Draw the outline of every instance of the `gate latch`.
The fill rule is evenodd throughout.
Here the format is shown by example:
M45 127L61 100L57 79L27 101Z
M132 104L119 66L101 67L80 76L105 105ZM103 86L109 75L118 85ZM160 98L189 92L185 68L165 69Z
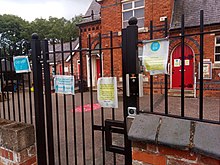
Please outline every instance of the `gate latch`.
M106 150L107 151L119 154L125 155L125 148L120 146L117 146L113 144L113 140L112 135L113 133L120 134L124 135L126 133L125 129L125 125L123 121L113 120L105 120L105 128Z

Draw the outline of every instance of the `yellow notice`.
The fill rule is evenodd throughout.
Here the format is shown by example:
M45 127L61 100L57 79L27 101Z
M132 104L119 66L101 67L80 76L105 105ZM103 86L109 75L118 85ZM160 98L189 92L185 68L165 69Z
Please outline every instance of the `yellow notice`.
M165 69L164 68L164 57L153 57L149 56L151 57L144 57L144 61L145 67L146 67L148 71L161 70Z
M108 101L113 101L115 100L114 96L115 98L114 88L114 84L100 84L99 91L99 100L101 101L110 100Z
M117 78L115 77L101 77L103 78L99 78L97 84L98 89L97 91L97 95L98 103L102 106L100 107L111 108L118 108L118 104L117 89Z

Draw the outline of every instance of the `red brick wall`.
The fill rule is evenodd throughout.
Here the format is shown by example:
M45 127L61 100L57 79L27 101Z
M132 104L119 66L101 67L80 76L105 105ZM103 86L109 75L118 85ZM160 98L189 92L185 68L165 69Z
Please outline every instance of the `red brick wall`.
M121 32L122 26L122 5L120 1L104 0L101 4L101 18L102 34L106 34L110 32L110 31L117 32ZM145 28L146 26L149 30L149 26L150 22L152 19L155 25L161 24L160 19L160 17L167 16L170 23L171 17L173 2L173 0L169 0L165 1L163 0L159 0L155 1L145 0ZM147 33L140 33L140 39L149 39L149 34ZM121 60L121 53L116 56L118 56L118 60ZM120 43L120 37L115 37L115 40L118 40Z
M0 147L0 165L9 165L7 164L14 165L37 165L36 151L35 146L31 146L19 152L17 152L11 151L3 147Z
M90 34L91 40L91 47L93 50L98 43L98 37L100 32L101 34L101 27L102 29L100 22L96 22L98 23L91 24L87 24L79 26L80 30L80 33L82 41L82 49L89 48L89 45L88 38ZM86 52L88 55L88 51L85 51L81 54L83 54L83 79L86 80L87 80L87 67ZM77 56L73 58L74 62L73 63L75 64L77 60L81 60L80 59L79 53Z
M122 75L122 52L121 48L116 48L121 46L121 38L119 37L113 37L113 45L111 46L117 49L113 49L113 68L111 68L111 52L110 47L111 49L110 37L110 33L106 33L108 34L108 38L104 38L102 42L103 49L104 48L108 49L107 50L103 50L103 62L104 76L111 76L111 70L113 69L114 76L119 77L123 76Z
M110 33L109 31L117 32L121 32L122 24L122 4L118 1L106 0L101 3L102 8L101 9L101 16L102 34ZM173 0L168 1L162 0L155 1L145 0L145 27L149 28L149 23L152 19L154 26L163 24L163 22L160 22L160 17L167 16L168 20L168 24L170 24L172 11L174 3ZM204 59L210 59L214 63L214 47L215 35L211 34L207 34L204 38ZM197 42L198 45L200 39L198 35L196 36L192 36L191 39L185 39L186 43L192 48L196 55L195 60L195 73L197 78L197 82L199 81L198 78L199 51L198 46L193 42ZM158 85L158 84L154 85L154 93L164 93L164 76L154 76L154 81L163 83ZM118 61L121 61L121 51L115 52L115 57L113 61L117 63L113 69L118 70L117 75L120 78L121 63ZM216 81L220 79L218 75L220 71L219 68L213 68L213 80L206 80L203 82L207 82ZM109 75L110 61L110 57L105 57L104 62L105 63L104 68L106 75ZM170 47L170 56L175 47L181 42L180 39L173 42ZM220 93L216 90L205 90L204 92L206 96ZM186 34L193 33L198 33L200 28L192 28L187 30L186 29ZM139 33L139 39L149 39L149 33L144 33ZM216 30L214 29L219 29L219 26L210 26L205 28L205 31ZM165 34L157 32L158 33L154 33L154 38L163 38ZM171 31L169 35L179 35L180 31ZM145 84L145 93L149 93L149 84ZM121 38L119 35L118 37L114 37L114 41L121 42ZM208 87L217 88L216 84ZM149 74L146 74L148 78L149 80ZM198 84L196 88L199 88Z
M78 64L78 60L80 60L80 58L79 53L75 53L73 57L72 57L73 71L74 75L76 79L79 79L80 73L79 74ZM69 65L71 65L71 62L69 62Z
M135 142L134 144L133 142L133 164L137 163L137 165L141 164L145 165L149 164L154 165L218 165L220 164L220 160L215 159L210 157L194 153L187 150L180 150L166 147L158 145L147 144L139 142Z
M114 37L114 46L120 46L121 44L121 37L120 35L122 27L122 5L120 1L104 0L101 4L101 18L102 34L107 34L111 31L118 33L119 35ZM145 26L148 30L149 29L149 25L151 20L153 20L155 25L162 24L164 24L160 22L160 17L167 16L170 24L172 9L174 2L175 1L171 0L166 1L162 0L155 1L145 0ZM115 50L114 53L114 73L117 77L121 77L122 75L122 57L121 50ZM104 71L106 76L109 76L110 74L111 69L110 64L110 56L107 55L109 54L107 51L103 53L108 56L104 56ZM143 32L139 34L139 39L149 39L149 33ZM154 37L164 37L162 33L156 33L155 32ZM104 44L109 46L108 41L109 43L108 39L103 40ZM159 89L162 86L158 86Z
M93 44L92 47L93 49L97 41L98 33L107 34L111 31L116 32L113 40L114 46L120 46L121 44L122 15L122 6L121 1L105 0L100 3L101 5L101 23L93 24L89 24L81 26L81 33L83 46L84 48L88 47L88 36L90 33ZM149 30L149 24L152 19L155 26L160 25L165 23L160 21L160 17L167 16L168 18L168 24L170 25L172 10L174 4L174 0L169 0L167 1L163 0L159 0L155 1L145 0L145 27ZM214 43L215 35L209 34L205 35L204 42L204 59L209 59L214 63ZM196 41L198 45L200 39L198 35L190 37L191 39L186 38L185 42L192 48L196 55L195 62L195 71L198 83L198 80L199 49L195 43ZM114 50L114 75L118 77L122 77L122 57L121 50ZM110 52L107 50L102 52L104 53L103 62L104 76L110 76L111 69L110 64ZM162 83L154 85L155 93L164 93L164 76L154 76L154 81ZM205 80L205 82L215 81L220 80L218 73L220 72L220 68L213 68L213 80ZM149 33L145 32L139 33L139 40L150 39ZM106 48L110 47L110 43L109 38L104 38L102 41L102 47ZM175 47L181 42L179 38L178 40L172 42L170 48L170 56ZM205 95L208 96L213 94L218 94L218 90L205 90ZM160 32L154 33L153 38L164 38L164 33ZM186 33L195 33L199 32L199 28L193 28L186 30ZM220 28L220 26L210 26L205 28L205 31L215 30ZM181 31L170 31L170 35L179 35ZM145 84L145 93L149 93L149 84ZM83 59L84 65L87 59L84 53ZM86 77L86 64L84 67L84 77ZM96 28L97 26L101 27L97 30ZM215 84L212 88L217 88ZM146 75L149 80L149 74ZM199 88L198 84L196 88Z
M122 3L119 1L108 0L104 0L101 4L102 8L101 7L102 29L102 33L107 33L105 32L113 31L118 32L116 31L121 31L122 25ZM152 19L156 25L160 23L160 17L162 17L167 16L167 17L170 23L171 18L173 3L174 5L174 0L156 0L158 1L145 0L145 27L149 27L149 24Z

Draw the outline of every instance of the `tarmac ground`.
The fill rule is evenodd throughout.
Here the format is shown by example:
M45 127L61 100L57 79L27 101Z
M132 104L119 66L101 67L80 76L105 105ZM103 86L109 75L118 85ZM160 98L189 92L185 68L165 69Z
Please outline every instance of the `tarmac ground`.
M65 99L63 95L52 94L52 104L53 126L55 157L55 165L68 165L66 164L74 165L76 160L75 154L77 157L77 165L83 165L83 153L85 153L85 161L87 165L93 164L93 154L96 164L97 165L103 165L103 159L106 165L113 165L115 161L119 165L124 165L124 156L122 155L110 153L105 151L105 143L102 139L104 132L100 131L94 131L94 149L93 151L92 134L92 115L93 113L94 124L100 126L101 126L103 121L107 119L113 119L123 121L123 98L119 95L119 108L112 110L113 109L106 108L102 110L97 104L97 99L96 92L93 93L93 103L95 104L93 112L91 109L91 96L90 92L85 92L83 95L83 106L85 105L83 112L82 111L81 93L77 93L74 97L67 95ZM21 115L21 121L24 122L26 113L26 122L31 124L31 115L30 96L28 92L22 93L16 94L18 93L14 93L14 97L10 92L8 101L0 102L1 117L4 118L4 113L6 119L9 119L9 111L10 113L10 119L13 120L19 121L19 112ZM220 121L220 96L218 97L204 97L204 119L209 120ZM199 98L185 98L185 117L199 118ZM168 97L168 104L169 114L181 116L181 97ZM164 95L154 94L154 112L164 113ZM150 100L149 95L146 95L142 98L140 98L140 110L143 112L149 112L150 108ZM113 144L119 146L124 146L124 135L113 134ZM33 92L31 96L32 114L33 124L35 119ZM115 114L113 117L113 110ZM18 111L20 106L20 112ZM105 154L103 155L103 150Z

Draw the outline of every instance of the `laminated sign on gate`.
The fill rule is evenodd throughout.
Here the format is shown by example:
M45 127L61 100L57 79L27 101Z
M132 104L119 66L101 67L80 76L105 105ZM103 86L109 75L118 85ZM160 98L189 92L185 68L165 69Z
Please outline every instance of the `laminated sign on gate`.
M75 90L74 85L75 85L74 80L74 76L59 75L55 75L54 77L54 81L55 93L64 94L70 94L74 95L75 94Z
M28 58L28 56L15 56L14 58L13 56L13 61L16 74L17 73L24 73L31 72L30 64Z
M167 39L161 39L159 40L147 41L143 41L144 44L143 49L143 63L147 71L150 72L150 75L163 74L167 74L167 68L169 49L169 40Z
M98 79L97 89L97 95L98 103L102 106L100 107L111 108L118 108L118 102L117 85L117 81L116 77L103 77Z

